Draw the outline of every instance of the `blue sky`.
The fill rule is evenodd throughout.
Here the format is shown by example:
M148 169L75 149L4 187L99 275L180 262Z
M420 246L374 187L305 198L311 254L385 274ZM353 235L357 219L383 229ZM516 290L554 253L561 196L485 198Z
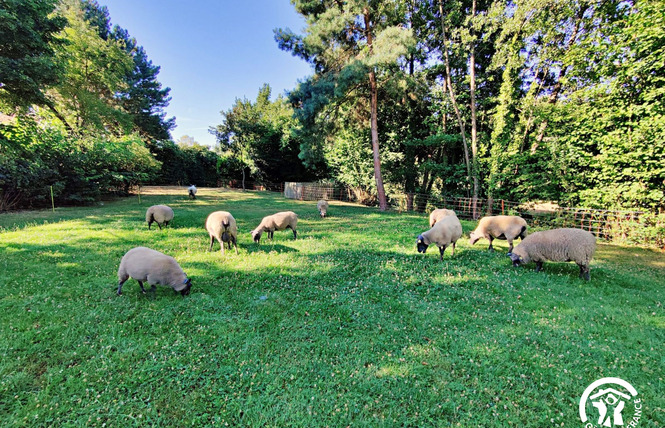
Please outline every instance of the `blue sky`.
M296 32L302 32L306 22L295 11L289 0L256 0L252 1L214 0L98 0L101 5L107 6L112 22L126 29L146 51L153 63L161 67L158 79L163 85L171 88L171 104L166 110L169 118L175 115L177 126L171 133L175 141L185 134L192 137L199 143L212 146L215 142L214 137L207 132L208 127L220 124L222 120L221 111L230 109L236 98L255 99L261 86L266 82L273 88L273 98L295 87L298 81L313 73L307 63L279 49L274 39L273 28L290 28Z

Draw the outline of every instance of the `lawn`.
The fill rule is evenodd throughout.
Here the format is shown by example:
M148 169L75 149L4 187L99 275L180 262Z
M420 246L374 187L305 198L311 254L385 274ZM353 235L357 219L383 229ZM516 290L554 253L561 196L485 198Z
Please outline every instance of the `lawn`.
M189 200L185 192L153 191L149 194L110 202L91 207L0 214L0 420L3 426L306 426L460 426L464 427L547 426L583 426L578 415L578 402L587 385L602 377L620 377L635 386L644 405L639 426L665 426L665 311L665 253L654 250L601 244L592 263L589 283L578 279L579 268L573 263L545 263L543 272L534 273L534 265L512 268L505 241L499 241L494 253L488 252L486 239L470 247L467 236L476 223L463 221L464 235L452 257L449 248L440 263L436 247L424 255L416 253L415 236L429 228L426 214L381 213L375 209L332 201L328 218L319 219L315 202L292 201L271 193L200 189L197 200ZM143 295L134 279L125 284L122 297L116 295L118 265L124 253L135 246L148 246L175 257L193 282L192 293L185 298L164 287ZM203 226L207 213L224 209L233 213L239 225L239 253L208 251L209 240ZM249 234L264 215L291 209L299 215L297 241L290 231L276 232L273 243L265 235L257 246ZM176 217L169 228L148 230L144 218L148 205L170 204Z

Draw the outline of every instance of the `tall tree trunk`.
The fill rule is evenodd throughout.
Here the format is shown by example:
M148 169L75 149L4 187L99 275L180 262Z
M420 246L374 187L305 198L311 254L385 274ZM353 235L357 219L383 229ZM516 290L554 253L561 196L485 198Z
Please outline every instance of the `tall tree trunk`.
M441 18L444 59L446 74L446 82L451 100L457 119L463 143L464 153L467 172L467 181L471 183L471 170L468 146L465 133L465 126L455 97L451 78L450 63L447 46L449 45L446 36L446 29L443 11L443 4L442 0L439 0L439 6Z
M472 159L473 198L472 211L473 220L478 218L477 208L478 194L479 190L477 152L478 152L477 133L477 123L476 100L475 94L476 90L475 57L475 45L473 23L476 13L476 0L472 1L472 12L470 33L471 37L470 48L469 70L470 80L470 99L471 121L471 137Z
M380 162L378 130L378 89L376 79L376 75L373 67L369 73L370 89L370 116L371 138L373 153L374 169L380 210L384 212L387 208L387 201L382 178ZM368 47L371 55L372 49L372 35L371 22L369 14L369 7L364 7L364 16L366 35Z

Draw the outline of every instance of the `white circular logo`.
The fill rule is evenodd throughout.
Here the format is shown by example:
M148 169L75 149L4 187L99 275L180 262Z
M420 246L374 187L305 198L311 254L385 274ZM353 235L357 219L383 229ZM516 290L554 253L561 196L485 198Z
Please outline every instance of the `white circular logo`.
M587 387L580 400L579 407L579 415L586 428L605 427L636 427L642 415L642 406L641 399L637 398L637 391L631 384L619 378L608 377L597 380ZM591 405L596 410L594 414L590 409L590 416L587 416L587 408L591 409Z

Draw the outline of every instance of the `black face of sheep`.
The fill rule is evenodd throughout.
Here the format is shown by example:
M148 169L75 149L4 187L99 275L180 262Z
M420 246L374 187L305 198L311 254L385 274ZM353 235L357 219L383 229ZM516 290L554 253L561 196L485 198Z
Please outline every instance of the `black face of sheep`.
M424 239L422 235L419 235L417 238L417 251L420 253L425 253L428 247L428 245L424 243L423 239Z
M182 296L186 296L190 294L192 283L190 278L188 278L185 283L186 285L186 287L182 290L180 292Z
M251 233L253 240L255 243L259 243L260 241L261 236L261 232L259 231L252 231Z
M514 267L518 267L522 264L524 264L524 260L521 257L514 253L509 253L509 255L512 261Z

